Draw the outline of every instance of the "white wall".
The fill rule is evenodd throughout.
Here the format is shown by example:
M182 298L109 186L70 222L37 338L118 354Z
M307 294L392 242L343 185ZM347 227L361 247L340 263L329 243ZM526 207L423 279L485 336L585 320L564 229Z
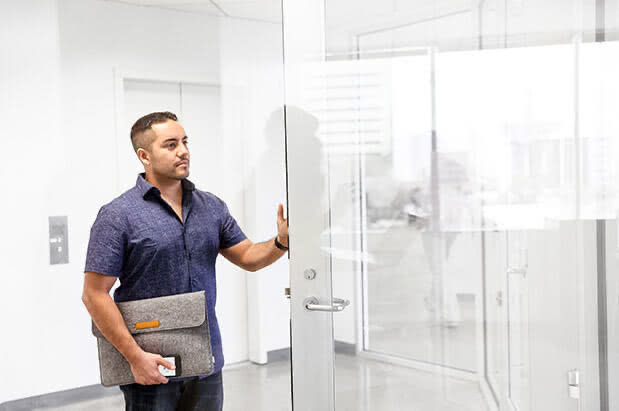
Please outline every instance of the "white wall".
M0 119L3 124L2 138L6 145L4 160L0 163L0 185L3 198L0 225L4 234L0 240L3 286L0 290L0 308L3 314L3 337L0 343L5 368L12 371L1 375L0 402L98 383L99 379L95 339L90 334L90 318L81 302L82 278L89 232L99 207L117 196L115 153L114 67L136 71L187 73L219 78L219 27L217 19L205 16L91 0L36 0L25 2L0 2L0 13L4 21L0 28L0 91ZM245 300L245 275L219 261L219 315L228 363L247 359L245 308L237 299ZM49 266L47 217L52 215L68 215L70 264ZM243 226L243 205L238 197L224 198ZM236 167L223 174L240 190L240 173Z
M2 124L2 141L7 145L4 158L0 165L0 184L2 195L0 258L3 285L0 289L0 310L2 314L3 329L0 344L4 364L10 372L0 375L0 402L30 394L33 384L39 389L51 389L59 381L36 377L53 364L62 365L56 358L73 357L67 368L67 378L74 380L71 374L79 374L80 346L74 338L76 328L84 324L83 314L67 314L71 305L59 303L64 299L74 299L79 302L79 280L69 273L68 266L50 267L46 241L48 235L47 216L58 211L53 204L55 195L49 183L62 174L60 167L52 167L50 157L57 156L58 164L66 164L63 154L63 138L59 132L59 45L55 2L46 0L27 2L0 2L0 14L5 20L0 29L0 91L0 120ZM34 384L27 381L33 379L39 380ZM67 344L60 348L65 337ZM73 256L77 250L69 250Z
M230 170L242 171L244 180L237 183L235 196L243 197L245 210L243 230L253 242L260 242L273 238L277 234L276 215L278 203L286 204L286 192L283 117L283 77L281 39L281 26L277 24L234 20L222 20L221 35L221 74L224 120L224 138L242 142L231 153ZM248 331L249 335L249 360L265 364L268 352L289 347L289 303L284 294L284 288L288 287L288 260L285 256L274 264L258 272L247 274Z

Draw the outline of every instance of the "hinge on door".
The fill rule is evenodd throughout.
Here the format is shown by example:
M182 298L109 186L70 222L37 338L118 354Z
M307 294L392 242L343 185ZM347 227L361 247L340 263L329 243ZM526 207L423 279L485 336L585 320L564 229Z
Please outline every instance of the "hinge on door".
M571 398L578 399L580 398L580 390L579 371L577 368L572 370L568 371L568 393Z

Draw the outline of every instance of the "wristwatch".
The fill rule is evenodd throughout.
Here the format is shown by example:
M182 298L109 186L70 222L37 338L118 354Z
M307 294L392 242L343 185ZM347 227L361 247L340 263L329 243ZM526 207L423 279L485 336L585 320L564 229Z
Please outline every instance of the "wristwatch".
M281 250L285 251L289 250L287 249L289 248L283 245L277 240L277 235L274 239L275 246Z

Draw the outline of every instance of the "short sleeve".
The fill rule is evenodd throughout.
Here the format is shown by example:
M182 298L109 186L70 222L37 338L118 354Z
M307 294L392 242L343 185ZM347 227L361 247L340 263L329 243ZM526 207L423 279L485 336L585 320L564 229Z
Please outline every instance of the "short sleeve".
M106 275L115 276L121 276L126 246L126 236L120 224L120 216L105 206L104 205L100 210L91 229L84 272L94 272Z
M222 215L222 222L220 230L220 249L223 249L231 247L239 243L247 238L241 229L236 221L231 215L226 204L222 201L223 206Z

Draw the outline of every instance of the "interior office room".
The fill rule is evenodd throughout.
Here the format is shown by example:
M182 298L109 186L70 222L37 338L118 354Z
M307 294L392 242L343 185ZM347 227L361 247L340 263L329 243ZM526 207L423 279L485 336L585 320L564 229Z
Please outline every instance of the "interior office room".
M199 188L222 198L246 235L255 243L275 237L277 204L284 204L290 231L290 252L271 266L255 272L243 270L222 257L217 258L217 316L223 341L225 410L411 410L619 411L619 237L619 1L615 0L71 0L0 0L0 117L3 159L0 163L1 359L0 410L121 410L126 406L120 389L101 385L97 345L82 297L84 267L91 228L101 207L133 187L143 168L130 145L129 130L138 117L154 111L174 111L190 138L191 180Z

